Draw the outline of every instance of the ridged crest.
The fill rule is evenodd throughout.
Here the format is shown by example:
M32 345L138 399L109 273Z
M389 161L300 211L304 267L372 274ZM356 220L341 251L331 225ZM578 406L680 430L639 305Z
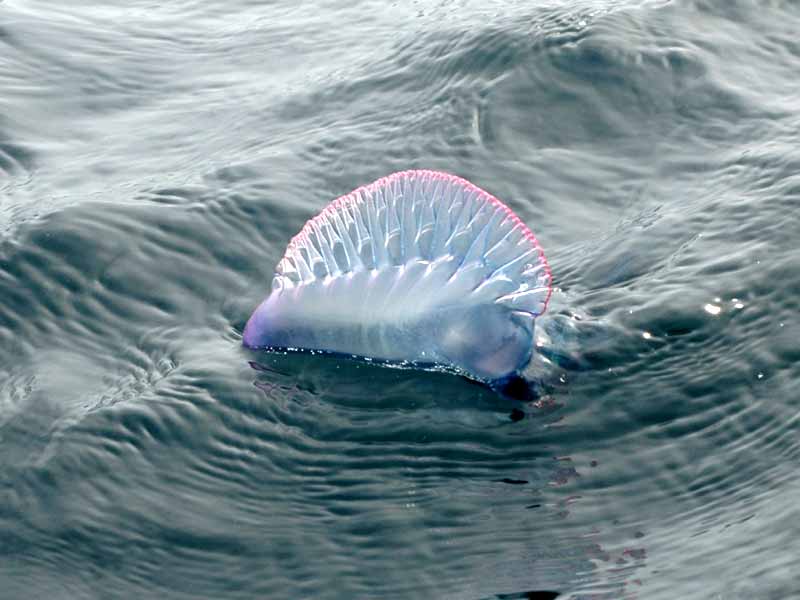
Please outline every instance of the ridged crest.
M380 272L391 268L449 261L452 266L448 284L455 284L446 296L452 299L454 290L467 302L497 302L537 316L545 310L550 294L551 275L549 267L532 232L504 203L464 179L441 172L419 170L395 173L334 200L293 238L276 270L273 292L343 277L362 271ZM424 276L414 281L404 280L404 286L424 288ZM406 288L400 296L407 298L412 290ZM428 294L439 295L439 290L423 290Z

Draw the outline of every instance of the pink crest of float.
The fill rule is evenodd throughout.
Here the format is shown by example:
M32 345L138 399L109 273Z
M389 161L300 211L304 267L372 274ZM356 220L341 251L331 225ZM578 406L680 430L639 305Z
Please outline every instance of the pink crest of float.
M545 311L552 292L552 277L551 270L536 236L514 211L499 199L465 179L448 173L430 170L407 170L388 175L333 200L317 215L306 223L299 233L292 238L278 269L278 279L284 274L283 267L289 266L288 273L312 271L309 262L314 263L317 256L323 258L327 267L335 266L325 274L329 277L337 272L342 273L341 265L335 264L324 254L335 244L340 243L351 252L347 257L352 260L352 250L357 252L355 236L337 235L344 229L369 230L370 223L364 223L364 210L358 208L382 196L391 198L408 182L415 181L430 185L437 183L463 197L471 197L476 205L483 203L494 207L506 217L536 252L536 256L541 275L538 286L547 288L538 315ZM447 198L440 196L427 199L433 208Z

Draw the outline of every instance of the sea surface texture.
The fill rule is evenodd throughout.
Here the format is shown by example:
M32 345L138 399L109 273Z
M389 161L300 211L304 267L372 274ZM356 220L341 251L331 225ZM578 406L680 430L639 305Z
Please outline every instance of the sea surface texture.
M535 599L800 599L800 3L789 0L336 2L8 0L0 2L0 599ZM468 179L506 202L534 230L552 266L555 288L548 312L537 320L537 358L530 371L531 399L511 399L451 374L393 369L320 355L270 355L241 348L241 329L264 296L289 239L332 199L389 173L414 167L447 171Z

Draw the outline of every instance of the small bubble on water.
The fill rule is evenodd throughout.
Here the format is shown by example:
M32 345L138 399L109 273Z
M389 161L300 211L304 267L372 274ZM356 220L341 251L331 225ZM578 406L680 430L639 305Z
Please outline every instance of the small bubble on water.
M712 315L716 316L717 315L721 312L721 307L711 304L707 304L703 307L706 312L707 312Z
M642 337L647 340L651 339L652 337L651 333L647 331L645 331L642 333Z

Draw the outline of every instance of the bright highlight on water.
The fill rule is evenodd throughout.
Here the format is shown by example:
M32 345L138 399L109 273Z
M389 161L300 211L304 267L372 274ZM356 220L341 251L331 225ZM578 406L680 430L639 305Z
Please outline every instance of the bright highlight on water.
M492 195L463 179L443 172L420 170L395 173L333 201L292 239L276 270L271 293L250 317L244 332L244 345L255 349L324 351L409 366L452 370L480 381L495 383L517 374L530 362L536 317L545 311L551 292L551 272L535 236L512 210Z

